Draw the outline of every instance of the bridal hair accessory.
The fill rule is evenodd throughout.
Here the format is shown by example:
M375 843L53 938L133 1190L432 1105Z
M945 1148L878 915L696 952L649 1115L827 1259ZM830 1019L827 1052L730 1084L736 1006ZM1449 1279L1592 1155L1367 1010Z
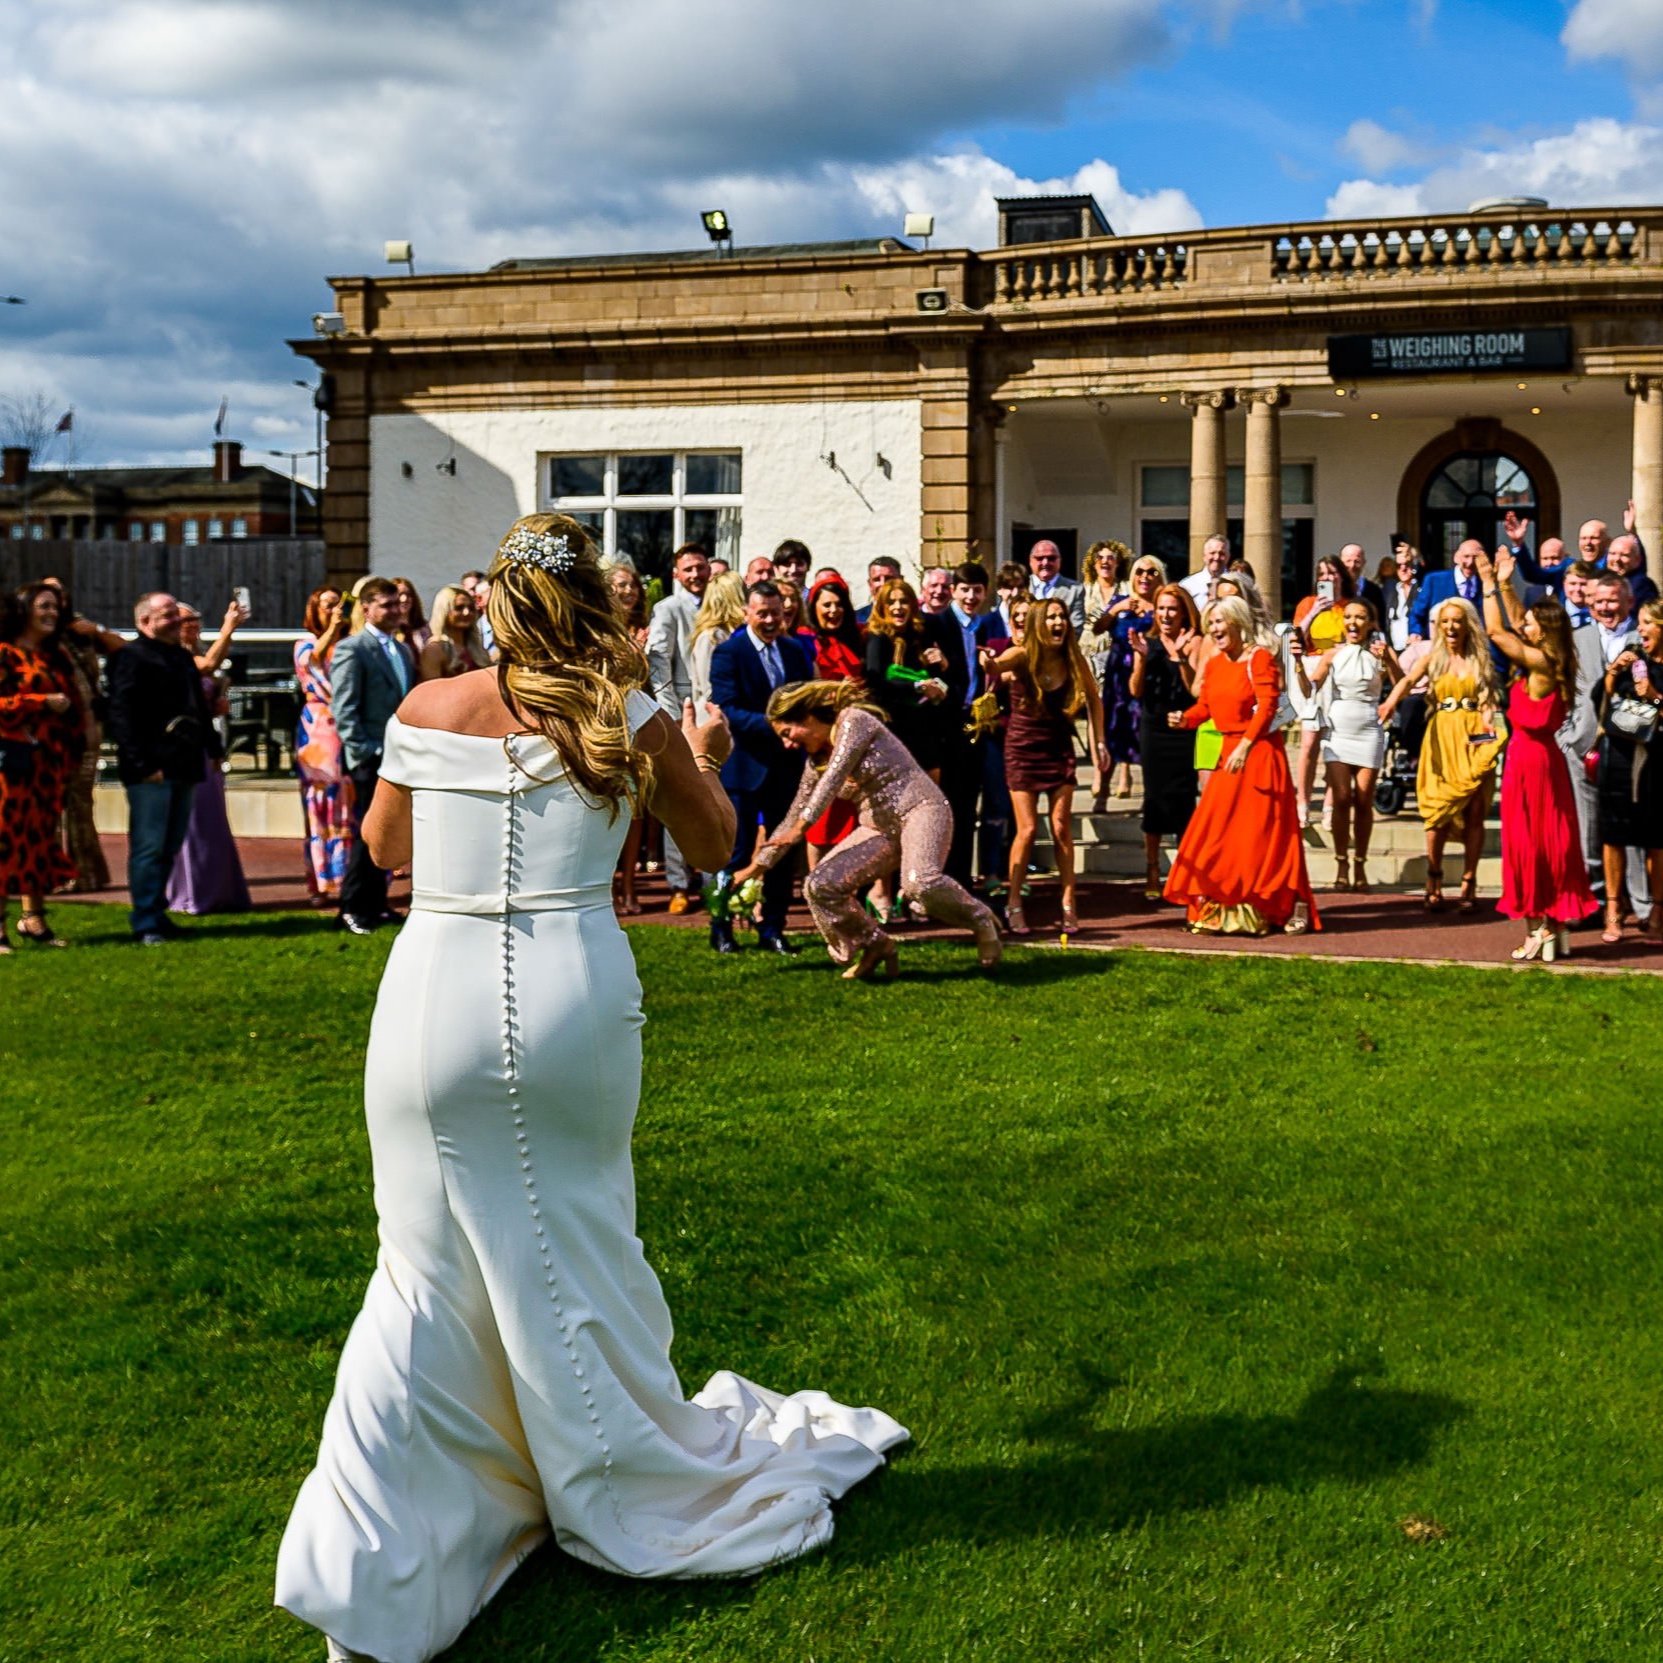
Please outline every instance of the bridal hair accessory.
M519 528L506 538L499 550L500 558L516 563L530 565L552 573L564 573L576 564L577 552L566 534L555 535Z

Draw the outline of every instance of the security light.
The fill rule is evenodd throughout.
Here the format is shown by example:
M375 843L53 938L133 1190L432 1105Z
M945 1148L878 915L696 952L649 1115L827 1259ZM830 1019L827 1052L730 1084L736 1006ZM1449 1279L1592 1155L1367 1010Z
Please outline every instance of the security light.
M413 246L410 240L387 240L384 244L384 256L387 263L391 264L402 263L406 265L410 275L414 276L413 255Z
M922 313L946 313L950 306L950 297L947 289L937 288L916 290L915 300L918 311Z
M922 239L927 243L934 233L935 223L933 214L917 212L908 212L904 218L903 235L910 238L914 237Z
M732 224L724 210L712 210L701 213L701 221L712 243L732 243Z
M312 324L315 333L321 336L335 336L343 334L346 328L346 320L341 312L321 312L312 315Z

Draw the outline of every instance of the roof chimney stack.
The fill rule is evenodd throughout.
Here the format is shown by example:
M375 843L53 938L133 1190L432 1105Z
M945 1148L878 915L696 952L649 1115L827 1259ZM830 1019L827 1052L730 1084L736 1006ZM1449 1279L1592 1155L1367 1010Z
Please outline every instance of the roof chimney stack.
M242 470L242 444L235 441L217 440L214 445L213 478L216 483L233 483L239 478Z
M23 485L30 470L31 452L28 446L7 446L0 450L0 483L9 486Z

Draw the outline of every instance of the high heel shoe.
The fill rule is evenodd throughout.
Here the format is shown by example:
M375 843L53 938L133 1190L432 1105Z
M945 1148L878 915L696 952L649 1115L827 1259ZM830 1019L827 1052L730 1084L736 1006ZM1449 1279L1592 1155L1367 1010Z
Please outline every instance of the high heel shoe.
M881 967L884 980L893 979L897 971L898 953L894 942L885 938L868 944L857 962L842 972L842 979L872 980Z
M1539 928L1528 933L1520 947L1513 950L1510 955L1513 960L1522 962L1542 958L1544 962L1552 962L1556 945L1555 937L1547 928Z
M1361 894L1371 893L1371 886L1367 876L1365 862L1359 858L1354 858L1352 864L1352 880L1351 887L1353 892Z
M1470 913L1476 910L1478 904L1477 893L1477 874L1463 875L1460 887L1458 903L1458 912Z
M1437 912L1443 909L1444 901L1441 874L1436 876L1429 873L1425 881L1425 892L1423 901L1424 911Z
M1605 944L1616 944L1621 940L1622 934L1620 903L1608 902L1606 908L1605 921L1601 939Z
M1007 932L1014 937L1024 937L1031 933L1026 923L1024 911L1020 899L1010 901L1007 907Z
M44 913L26 912L20 916L17 928L19 937L37 947L50 948L67 948L68 942L54 933ZM30 924L38 924L39 928L30 928Z
M1070 902L1064 902L1061 908L1060 929L1061 933L1076 933L1079 928L1079 923L1076 905Z
M1283 933L1287 935L1302 935L1309 932L1310 922L1309 910L1305 902L1301 901L1296 903L1292 913L1283 928Z

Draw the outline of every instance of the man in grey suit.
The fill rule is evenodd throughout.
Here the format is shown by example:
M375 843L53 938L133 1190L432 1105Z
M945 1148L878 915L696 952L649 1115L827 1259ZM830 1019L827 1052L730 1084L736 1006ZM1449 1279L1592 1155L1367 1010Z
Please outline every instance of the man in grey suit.
M1030 593L1036 598L1062 600L1067 607L1077 640L1083 639L1085 628L1085 586L1078 581L1061 575L1061 554L1058 545L1050 539L1042 539L1033 545L1029 553Z
M651 616L646 647L651 693L673 723L680 727L684 704L692 695L691 643L696 618L711 576L707 552L698 544L689 544L677 551L672 567L676 587L656 605ZM666 873L671 892L669 909L672 914L684 913L691 905L696 880L667 830L664 835Z
M408 646L398 640L395 633L403 621L404 603L399 589L387 579L371 578L360 589L358 598L364 617L364 629L337 644L331 659L332 713L342 742L344 766L353 784L359 820L367 813L376 790L387 724L416 679L416 659ZM367 935L397 916L387 906L388 873L374 864L361 837L356 841L339 897L339 925L357 935Z

